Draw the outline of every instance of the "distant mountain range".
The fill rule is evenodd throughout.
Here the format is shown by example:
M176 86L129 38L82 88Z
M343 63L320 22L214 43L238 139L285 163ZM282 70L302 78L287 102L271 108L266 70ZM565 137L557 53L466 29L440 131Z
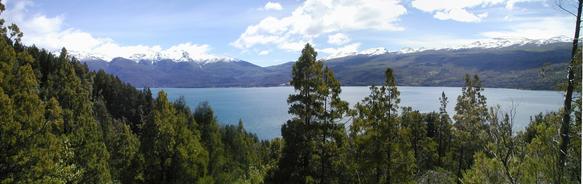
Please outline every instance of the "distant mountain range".
M571 45L568 38L559 37L545 40L515 39L494 39L451 48L435 49L426 49L422 48L414 49L408 48L391 52L384 48L374 48L355 53L340 53L326 59L325 63L334 70L337 77L343 85L364 85L381 84L384 79L384 70L388 67L393 68L399 85L410 86L463 86L463 77L466 73L479 75L486 87L495 87L529 89L554 89L559 82L564 78L567 64L569 60ZM187 52L180 53L153 53L135 54L129 58L115 58L109 61L89 54L74 53L73 55L88 65L91 70L98 70L102 69L137 87L243 87L288 85L290 78L292 62L266 67L261 67L246 61L225 57L201 58L191 58Z

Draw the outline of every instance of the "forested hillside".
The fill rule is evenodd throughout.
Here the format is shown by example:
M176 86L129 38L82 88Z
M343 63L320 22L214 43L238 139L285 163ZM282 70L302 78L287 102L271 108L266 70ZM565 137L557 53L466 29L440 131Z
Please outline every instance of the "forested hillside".
M560 145L561 111L535 115L525 131L512 131L513 111L503 111L494 104L488 104L480 78L476 75L466 75L461 95L456 99L447 99L444 94L440 97L441 107L439 112L423 113L409 107L400 106L400 94L394 69L383 68L383 85L370 87L370 95L351 108L341 97L341 83L336 78L333 70L317 59L316 51L308 43L292 67L290 84L296 91L288 97L290 119L282 127L282 137L271 140L261 140L245 130L242 121L237 125L223 125L218 122L210 105L203 103L193 110L188 108L183 99L171 102L163 91L154 96L148 88L140 90L103 71L91 72L88 67L68 55L65 48L57 56L43 49L21 44L22 33L15 24L7 26L0 19L0 183L278 183L580 183L581 176L581 52L576 59L575 85L576 98L569 127L566 157L560 157ZM455 105L455 112L446 112L447 105ZM0 3L0 13L5 9Z
M0 183L260 183L265 172L275 163L274 159L281 143L277 140L264 142L244 129L243 124L225 126L218 123L212 109L206 103L193 110L189 109L182 99L171 103L163 91L153 97L149 89L139 90L102 71L90 72L87 66L68 56L64 48L58 57L43 49L21 45L20 39L23 35L15 25L5 26L0 20ZM5 8L0 3L0 13Z

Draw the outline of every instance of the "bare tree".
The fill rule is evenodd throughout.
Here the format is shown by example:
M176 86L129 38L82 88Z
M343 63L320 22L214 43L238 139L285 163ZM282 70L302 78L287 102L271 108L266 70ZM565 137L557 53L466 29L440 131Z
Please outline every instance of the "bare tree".
M513 135L513 128L517 105L513 103L505 113L501 109L500 105L490 108L488 118L489 123L488 134L488 138L490 139L490 143L485 150L494 157L493 158L501 163L503 167L503 172L509 184L514 184L518 183L518 177L521 171L513 169L522 159L519 152L520 148L520 144Z
M570 139L569 136L569 132L572 107L572 102L574 83L574 74L575 56L578 48L580 27L581 25L581 15L583 0L577 0L577 14L571 12L567 6L570 6L563 0L557 0L557 6L561 9L572 15L576 16L576 21L575 32L572 49L571 60L570 64L568 68L568 77L566 93L564 103L564 109L562 122L560 130L561 137L558 168L559 170L555 183L561 183L562 173L563 175L563 169L565 165L565 161L567 157L567 151Z

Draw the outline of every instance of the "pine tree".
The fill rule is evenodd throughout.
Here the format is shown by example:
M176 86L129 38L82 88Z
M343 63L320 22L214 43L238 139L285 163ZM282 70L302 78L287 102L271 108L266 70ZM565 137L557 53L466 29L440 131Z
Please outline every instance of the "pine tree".
M319 128L318 137L320 137L319 148L320 170L320 183L342 183L347 181L348 177L345 168L347 164L346 157L347 148L348 144L347 137L343 122L340 122L345 116L348 110L348 103L340 99L341 90L339 81L335 79L333 71L326 66L323 71L323 84L320 85L319 92L323 97L324 99L323 103L324 107L323 111L319 118Z
M370 95L361 102L356 105L356 113L351 130L351 138L354 142L355 148L354 154L356 158L356 162L360 163L357 170L357 177L360 182L367 183L396 183L411 182L415 169L415 158L409 140L410 130L404 129L399 120L397 111L400 100L395 78L391 69L387 69L385 73L386 79L384 85L380 87L372 86Z
M177 114L176 110L168 100L165 92L161 91L155 101L150 120L144 127L144 136L142 136L142 153L144 153L146 167L144 175L146 183L193 183L197 182L206 175L206 169L208 162L208 155L193 132L188 129L184 115Z
M432 169L436 166L438 158L437 149L437 143L428 134L429 125L430 125L429 121L425 121L427 116L431 116L433 114L423 114L418 111L413 110L411 107L403 107L401 115L402 129L406 130L410 134L406 136L411 145L412 150L416 161L417 171L419 173L424 173L424 172Z
M275 174L274 183L312 183L317 182L318 170L314 158L316 154L316 141L317 127L317 121L319 113L323 111L323 105L320 97L316 90L322 83L322 67L316 60L317 54L310 44L306 44L299 59L294 65L292 71L292 79L290 83L298 93L290 95L288 99L289 108L288 112L294 116L293 120L288 120L282 127L282 134L285 144L278 168Z
M213 111L207 102L203 102L197 106L194 112L194 117L200 128L201 136L201 141L205 148L208 152L209 156L208 173L214 178L216 182L220 183L221 176L223 173L223 167L225 166L226 162L224 154L224 145L223 145L219 126Z
M57 97L63 108L63 116L64 122L63 127L64 133L71 141L71 145L74 149L75 161L83 171L82 176L78 182L89 183L108 183L112 180L108 162L109 158L109 154L103 138L101 127L95 119L93 112L93 104L91 100L91 86L88 74L84 73L77 73L74 67L75 63L71 61L67 53L66 49L63 49L58 59L59 64L55 72L48 77L48 91L52 91L49 96Z
M59 114L60 110L57 103L54 100L50 101L47 114L45 114L45 104L39 97L38 83L30 64L33 62L32 58L25 53L21 52L17 54L18 66L11 75L14 76L9 80L12 93L11 98L0 92L0 96L2 107L8 109L2 110L3 120L0 130L2 137L2 142L0 146L3 155L0 161L0 173L4 173L0 176L0 182L5 183L19 182L22 183L63 183L68 182L74 179L76 172L75 166L63 161L68 160L69 153L66 147L66 143L58 136L53 133L59 133L53 129L59 122Z
M518 180L518 183L553 183L555 178L558 174L559 170L557 167L552 167L558 164L558 157L552 155L560 150L559 143L556 141L560 139L560 136L558 133L561 120L560 114L556 113L551 113L544 115L541 113L534 118L529 125L525 134L522 138L526 145L524 158L518 169L522 173Z
M457 141L456 154L457 162L456 171L458 178L462 178L462 171L469 168L472 164L474 154L485 146L484 140L485 134L485 123L487 116L486 98L482 93L484 89L482 88L481 83L477 74L470 78L470 75L465 75L465 85L462 89L462 94L458 96L455 108L456 113L453 118L456 122L454 126L456 127L456 133L455 131Z
M452 161L450 157L451 153L452 134L452 126L450 117L447 111L448 98L443 91L440 100L440 107L439 118L436 122L435 129L436 129L434 138L438 145L437 149L438 155L438 165L445 168L454 168L449 165Z
M316 60L317 54L310 45L306 44L301 55L293 66L291 83L297 93L288 97L289 112L294 117L282 126L282 134L285 144L278 169L275 174L274 182L305 183L334 183L345 182L340 178L346 178L345 150L347 146L347 138L343 123L339 122L345 115L348 109L348 103L341 100L339 96L341 92L340 83L335 78L332 70L324 66L322 62Z

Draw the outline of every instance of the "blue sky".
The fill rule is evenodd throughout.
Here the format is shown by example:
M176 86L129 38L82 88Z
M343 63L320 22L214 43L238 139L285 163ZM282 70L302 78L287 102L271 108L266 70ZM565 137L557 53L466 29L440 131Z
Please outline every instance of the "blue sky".
M261 66L268 66L296 60L303 45L307 42L314 44L321 58L342 53L359 52L370 48L383 47L393 51L408 47L442 48L467 44L475 41L496 38L517 38L544 39L559 36L572 37L575 17L557 8L554 0L370 0L278 1L230 1L214 0L206 1L114 0L92 1L66 0L44 0L40 1L20 0L3 0L7 7L2 17L19 25L25 33L24 42L53 50L63 47L85 53L97 53L106 57L124 56L134 53L167 50L186 50L193 57L209 58L226 56L245 60Z

